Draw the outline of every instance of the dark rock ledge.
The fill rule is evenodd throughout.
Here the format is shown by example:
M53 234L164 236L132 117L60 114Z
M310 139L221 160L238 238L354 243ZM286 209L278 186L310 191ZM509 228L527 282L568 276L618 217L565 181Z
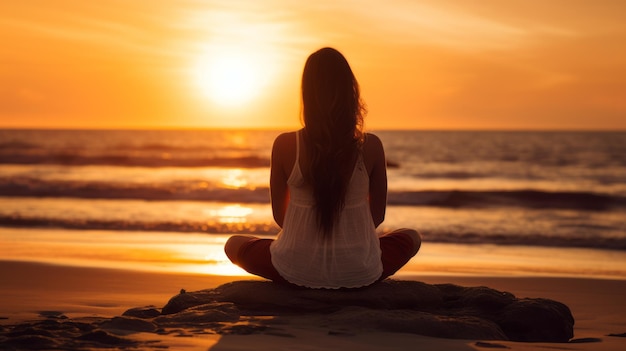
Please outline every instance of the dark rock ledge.
M538 298L517 299L514 295L485 287L465 287L449 284L431 285L415 281L402 281L389 279L368 288L344 290L322 290L300 289L278 285L265 281L237 281L220 286L214 289L182 293L173 297L163 308L160 316L153 320L159 325L176 324L194 324L195 318L234 322L245 316L280 316L284 318L300 318L304 315L322 317L323 324L337 328L346 327L352 329L413 333L428 336L447 338L503 340L534 342L566 342L573 337L574 319L568 307L560 302ZM139 317L143 312L139 309L125 314Z
M560 302L539 298L517 298L512 294L484 287L465 287L449 284L431 285L415 281L402 281L389 279L370 287L346 290L317 290L293 288L257 280L231 282L213 289L181 293L175 296L162 308L152 306L129 309L121 317L69 319L60 312L41 312L41 320L10 326L0 326L0 349L7 350L55 349L62 350L87 349L135 349L139 347L156 346L159 342L156 334L173 334L177 336L191 336L195 334L244 334L261 333L284 337L293 337L280 326L296 324L328 329L328 334L347 336L374 330L409 333L435 337L482 340L503 340L533 342L568 342L573 336L574 319L568 307ZM137 332L155 333L155 341L140 342L126 336Z

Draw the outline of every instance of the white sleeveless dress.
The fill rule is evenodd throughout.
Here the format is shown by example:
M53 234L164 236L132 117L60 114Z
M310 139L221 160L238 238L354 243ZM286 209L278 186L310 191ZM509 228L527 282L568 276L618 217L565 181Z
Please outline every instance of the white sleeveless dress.
M379 241L369 207L369 177L360 152L347 190L344 209L328 240L324 240L322 232L318 228L314 206L314 200L311 187L304 182L299 163L300 135L296 132L296 159L288 181L290 197L283 224L283 228L270 247L272 264L282 277L293 284L313 288L353 288L365 286L373 283L380 277L383 271Z

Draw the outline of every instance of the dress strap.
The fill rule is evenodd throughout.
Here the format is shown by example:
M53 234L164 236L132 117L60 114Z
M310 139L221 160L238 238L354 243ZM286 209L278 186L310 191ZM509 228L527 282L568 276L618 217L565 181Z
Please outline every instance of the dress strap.
M299 160L299 144L300 130L296 131L296 151L295 164L298 164Z

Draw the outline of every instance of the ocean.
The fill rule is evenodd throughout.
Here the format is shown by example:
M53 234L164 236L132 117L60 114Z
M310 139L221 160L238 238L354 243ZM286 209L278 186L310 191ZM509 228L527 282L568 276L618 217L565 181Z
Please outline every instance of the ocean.
M270 156L273 139L282 131L254 130L0 130L0 236L5 243L19 241L28 236L33 240L45 240L46 232L66 239L91 233L109 233L106 243L148 236L152 233L166 233L182 242L190 239L239 233L272 236L280 230L272 220L268 187ZM499 248L510 246L523 247L596 249L602 252L626 252L626 132L403 131L373 131L384 143L388 164L388 203L386 219L378 230L385 231L400 227L416 228L422 233L424 244L489 245ZM122 240L114 233L124 233Z

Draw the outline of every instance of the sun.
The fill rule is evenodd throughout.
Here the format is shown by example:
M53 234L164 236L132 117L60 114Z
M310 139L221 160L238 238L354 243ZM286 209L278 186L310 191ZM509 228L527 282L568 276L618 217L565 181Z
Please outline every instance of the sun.
M247 103L257 97L265 84L265 79L262 62L258 62L250 53L240 49L228 48L222 48L218 50L213 50L203 55L198 60L194 72L196 82L202 94L221 106L233 107Z

